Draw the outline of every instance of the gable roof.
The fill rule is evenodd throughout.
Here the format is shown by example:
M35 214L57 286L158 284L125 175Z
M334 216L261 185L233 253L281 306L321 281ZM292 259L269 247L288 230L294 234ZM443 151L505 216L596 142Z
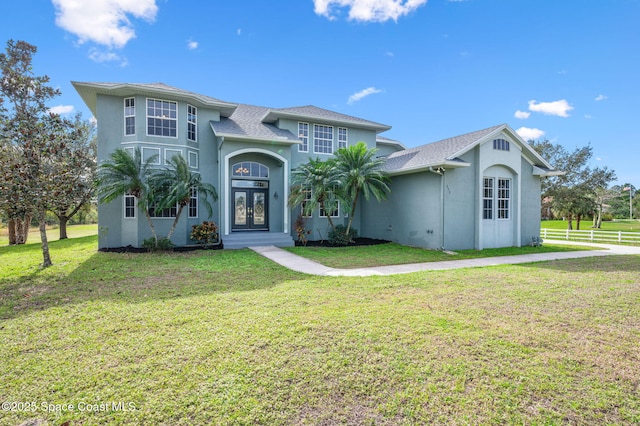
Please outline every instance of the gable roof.
M96 109L97 95L102 94L116 96L131 96L136 95L159 96L170 96L172 99L183 100L191 103L198 107L210 107L220 111L222 116L227 116L231 115L237 106L237 104L223 101L218 99L181 89L161 83L120 83L78 82L72 81L71 83L94 115L96 115Z
M266 123L274 123L280 118L286 118L296 120L320 122L331 124L342 124L346 126L369 129L378 132L389 130L392 127L386 125L336 112L310 105L297 107L269 109L261 120Z
M393 146L400 150L405 150L406 146L400 142L396 140L383 136L377 135L376 138L376 144L386 145Z
M386 170L390 175L413 173L428 170L435 167L449 168L468 167L470 164L460 159L460 156L482 143L491 140L504 131L522 147L523 155L537 168L536 175L549 175L557 173L551 165L547 162L514 131L506 123L472 132L391 154L387 157Z
M243 104L239 104L232 115L227 118L221 118L220 121L211 121L210 124L215 135L219 137L226 137L234 139L244 139L261 140L271 142L289 144L300 144L300 139L288 130L281 129L272 124L262 122L261 119L269 110L268 108Z

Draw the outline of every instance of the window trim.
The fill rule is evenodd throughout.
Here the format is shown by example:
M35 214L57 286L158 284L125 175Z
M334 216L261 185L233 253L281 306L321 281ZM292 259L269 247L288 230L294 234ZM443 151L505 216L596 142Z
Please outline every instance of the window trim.
M188 165L189 167L194 169L198 169L198 153L194 151L188 151ZM193 162L192 159L192 158L194 158Z
M133 195L129 193L125 193L123 197L123 218L127 220L137 219L136 209L137 211L137 198ZM127 200L131 200L129 199L133 199L133 205L131 206L127 206ZM132 211L133 215L128 217L127 213L128 209L133 209Z
M172 152L177 153L177 155L183 156L182 150L169 148L165 148L164 151L165 158L164 159L164 165L167 165L169 160L176 154L168 155L168 152Z
M152 165L161 165L162 163L162 150L161 148L151 147L143 147L145 146L141 147L141 160L144 165L145 162L147 157L145 155L145 150L152 150L156 151L157 157L157 162L151 163L148 164ZM154 154L150 155L153 156Z
M194 105L187 104L187 140L198 143L197 124L197 107L193 106ZM191 130L191 126L193 126L193 138L194 139L190 138ZM193 115L194 118L193 121L189 118ZM193 114L189 111L192 109L194 110Z
M150 137L160 137L165 138L178 139L179 131L178 108L178 102L163 99L153 98L146 98L146 106L145 110L146 120L146 135ZM151 134L149 133L149 118L156 119L167 120L167 121L171 120L175 122L175 136L168 135L170 136ZM175 105L175 118L158 116L149 116L149 101L154 101L165 102ZM155 110L155 104L154 107Z
M321 124L313 124L313 154L332 155L334 152L334 126L332 126ZM329 142L328 147L330 148L330 152L326 152L318 151L316 141ZM330 134L331 138L320 138L316 136L320 129L321 128L330 129Z
M298 137L303 143L298 145L298 152L305 152L305 153L309 152L309 122L298 122Z
M198 218L199 211L199 194L197 188L191 186L189 197L188 214L188 218ZM193 203L195 205L192 205L192 201ZM195 211L195 213L191 212Z
M338 135L337 133L338 140L337 145L338 143L338 149L345 148L349 147L348 146L348 128L342 127L338 127ZM341 137L341 131L344 130L344 141Z
M511 199L512 179L508 178L497 178L496 181L497 190L496 193L496 219L502 221L511 220ZM506 186L501 187L501 183L506 183ZM506 196L502 195L506 192Z
M510 142L507 140L502 138L498 138L493 140L493 149L496 150L506 151L510 151Z
M494 220L494 196L495 188L494 190L495 181L494 177L483 177L482 210L483 220Z
M135 97L129 97L123 99L124 111L123 109L124 117L124 136L136 136L136 116ZM127 133L128 128L127 119L129 118L133 118L133 133ZM128 107L133 109L133 114L127 115L127 111ZM133 105L127 106L127 101L133 101Z

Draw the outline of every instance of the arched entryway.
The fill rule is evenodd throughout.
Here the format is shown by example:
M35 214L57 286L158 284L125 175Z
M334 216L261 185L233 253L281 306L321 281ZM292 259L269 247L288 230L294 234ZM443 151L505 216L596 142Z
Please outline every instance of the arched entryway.
M517 215L518 211L517 174L508 167L497 165L485 169L481 182L481 191L482 199L480 204L482 221L482 248L508 247L517 245Z

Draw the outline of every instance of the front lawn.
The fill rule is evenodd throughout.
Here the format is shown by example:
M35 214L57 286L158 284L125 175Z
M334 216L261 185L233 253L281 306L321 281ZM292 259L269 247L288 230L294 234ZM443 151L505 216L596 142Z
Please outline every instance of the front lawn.
M599 230L604 231L611 231L618 232L616 231L629 232L640 232L640 220L617 220L615 221L603 221ZM541 223L541 228L566 230L569 222L561 220L543 220ZM593 222L590 219L580 221L580 230L588 230L592 229ZM574 230L576 225L575 219L573 222Z
M23 410L0 413L0 425L14 425L36 417L57 424L241 424L635 424L640 423L640 382L637 375L640 356L640 256L624 256L409 274L390 277L311 277L291 272L248 250L155 254L96 253L96 236L51 243L54 266L43 271L35 266L40 260L39 244L0 248L1 265L0 282L0 400Z
M463 250L456 253L405 246L394 243L386 243L377 245L363 246L337 247L289 247L284 249L295 254L315 261L329 267L338 268L359 268L388 265L445 261L469 259L476 258L536 253L577 251L595 249L586 246L552 245L547 244L537 247L528 246L478 250Z

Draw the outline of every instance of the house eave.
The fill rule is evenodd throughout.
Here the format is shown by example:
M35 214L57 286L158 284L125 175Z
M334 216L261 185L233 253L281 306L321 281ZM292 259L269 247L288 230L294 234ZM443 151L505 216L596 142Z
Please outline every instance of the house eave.
M370 122L372 123L364 123L356 121L326 118L312 115L271 110L262 117L261 122L266 123L274 123L279 119L289 119L297 121L311 122L332 125L341 125L346 127L359 128L373 130L377 133L383 132L391 129L391 126Z
M403 175L424 172L431 171L438 168L448 169L463 168L471 166L471 164L466 162L451 160L446 160L448 161L416 166L417 167L406 168L395 170L387 171L387 175L394 176Z

